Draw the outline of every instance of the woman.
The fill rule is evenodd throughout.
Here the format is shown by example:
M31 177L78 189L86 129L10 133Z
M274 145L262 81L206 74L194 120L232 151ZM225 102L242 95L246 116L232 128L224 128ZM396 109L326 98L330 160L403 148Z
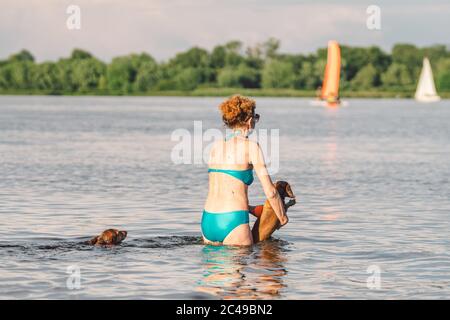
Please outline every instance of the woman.
M217 141L212 147L209 159L209 191L204 208L201 225L204 242L208 244L241 245L249 245L253 244L252 234L249 225L249 211L248 196L248 187L253 181L253 171L254 169L263 187L264 191L282 226L286 224L288 220L283 203L269 176L261 149L258 143L249 140L248 136L255 127L260 115L255 113L255 102L251 99L236 95L222 103L219 107L221 111L223 122L233 132L223 140Z

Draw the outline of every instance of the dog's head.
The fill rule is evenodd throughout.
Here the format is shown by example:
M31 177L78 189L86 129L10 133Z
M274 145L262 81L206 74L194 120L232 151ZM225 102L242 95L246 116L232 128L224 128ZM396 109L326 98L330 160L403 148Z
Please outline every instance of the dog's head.
M110 244L114 245L119 244L125 239L127 235L127 231L120 231L116 229L108 229L103 232L100 236L99 243L108 245Z
M289 183L285 181L278 181L275 183L275 187L283 200L287 197L290 198L295 198L295 196Z

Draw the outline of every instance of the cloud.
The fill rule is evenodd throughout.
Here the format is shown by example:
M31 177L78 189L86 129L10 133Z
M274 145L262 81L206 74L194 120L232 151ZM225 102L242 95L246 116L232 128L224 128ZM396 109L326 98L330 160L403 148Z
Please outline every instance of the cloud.
M450 29L450 5L444 1L436 1L432 4L415 1L408 5L406 1L378 1L382 11L382 31L371 31L366 28L366 9L368 5L357 1L340 1L339 5L332 1L324 1L319 4L315 1L273 0L222 1L208 0L136 0L130 1L110 0L3 0L0 15L0 58L24 48L31 50L40 61L67 56L74 47L84 48L104 60L108 60L117 55L146 51L160 60L167 59L180 51L196 45L209 49L218 44L237 39L251 45L265 40L271 36L281 40L281 50L287 52L310 52L325 46L328 40L335 39L343 43L354 45L365 45L376 44L388 50L393 43L407 41L419 44L444 43L449 39L443 32ZM71 4L80 5L82 12L82 30L67 30L66 25L66 7Z

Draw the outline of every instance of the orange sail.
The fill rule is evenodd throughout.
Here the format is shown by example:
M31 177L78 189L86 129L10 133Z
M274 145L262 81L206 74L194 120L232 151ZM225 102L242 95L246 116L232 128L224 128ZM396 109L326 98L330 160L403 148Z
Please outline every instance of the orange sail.
M321 94L320 99L327 101L331 105L337 105L339 102L339 82L340 78L341 58L340 49L338 43L335 41L329 41L328 46L328 50L327 63L325 71Z

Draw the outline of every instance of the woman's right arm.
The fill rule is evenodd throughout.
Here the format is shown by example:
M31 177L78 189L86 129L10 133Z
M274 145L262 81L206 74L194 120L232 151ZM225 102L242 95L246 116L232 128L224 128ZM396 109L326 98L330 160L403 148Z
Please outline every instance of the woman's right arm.
M286 214L285 207L283 202L271 179L267 169L262 151L258 143L253 141L249 141L249 155L250 161L262 185L264 192L280 222L281 226L285 225L289 220Z

